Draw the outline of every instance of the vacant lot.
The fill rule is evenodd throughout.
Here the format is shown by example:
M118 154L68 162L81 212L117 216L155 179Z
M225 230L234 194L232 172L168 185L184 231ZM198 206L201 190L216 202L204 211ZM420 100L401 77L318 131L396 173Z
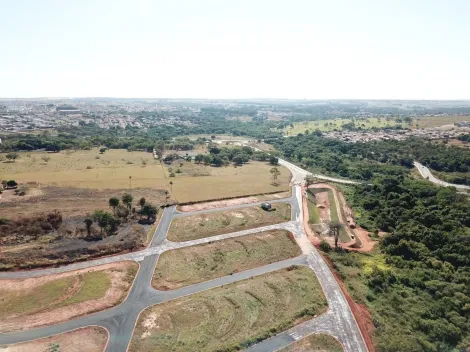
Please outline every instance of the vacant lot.
M0 352L47 352L51 351L72 352L102 352L106 344L108 337L108 335L105 329L98 327L86 327L69 332L41 339L28 342L11 345L0 347Z
M33 152L25 153L19 153L20 158L14 163L0 162L0 179L14 179L20 183L35 182L41 190L49 185L57 188L72 187L97 190L112 189L121 191L130 189L145 189L150 196L153 190L160 190L159 199L161 205L165 200L163 190L171 191L173 197L181 202L205 200L289 190L290 172L280 165L281 174L278 179L279 186L272 186L271 181L270 166L266 163L253 161L240 167L228 166L219 168L182 162L183 169L181 174L175 173L176 177L169 177L168 169L154 160L151 153L139 152L128 152L124 150L109 150L102 154L96 149L86 151L66 151L58 153ZM179 168L181 163L177 161L171 166L174 172ZM43 158L50 158L46 163Z
M262 201L266 201L278 199L287 198L291 196L291 191L287 191L273 194L260 195L254 196L229 199L218 201L206 202L188 205L179 206L178 209L181 211L187 212L219 208L234 205L254 203Z
M137 270L137 264L133 262L123 262L115 264L110 264L72 272L35 278L16 280L0 280L0 299L2 306L0 313L0 331L4 332L9 331L30 329L34 327L53 324L70 319L74 317L111 307L121 302L125 297Z
M453 125L455 122L468 121L470 120L470 116L428 116L424 117L420 117L413 120L413 127L424 128L437 127L447 125Z
M278 351L279 352L342 352L343 348L339 341L333 337L329 335L323 334L313 334L296 342Z
M273 335L315 315L322 313L326 310L327 304L317 279L312 271L305 267L292 267L192 295L151 307L142 312L136 326L129 350L137 352L155 351L235 351Z
M152 284L156 289L163 290L173 289L205 281L279 261L300 255L301 251L290 232L283 230L272 230L251 235L219 241L202 245L188 247L165 252L160 257L154 275Z
M240 209L197 215L174 219L169 229L167 238L171 241L185 241L208 237L242 230L250 228L257 227L284 222L290 220L291 216L290 211L290 205L283 203L273 204L273 209L270 211L266 211L257 206Z

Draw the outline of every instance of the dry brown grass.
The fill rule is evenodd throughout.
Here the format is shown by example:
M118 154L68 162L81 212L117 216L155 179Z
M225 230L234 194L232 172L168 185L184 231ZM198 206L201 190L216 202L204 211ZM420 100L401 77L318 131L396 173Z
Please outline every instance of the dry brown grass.
M300 255L301 251L293 238L292 234L285 230L272 230L235 238L165 252L159 258L155 271L152 284L156 289L163 290L174 289L193 284L214 279L219 277L265 265Z
M58 351L67 352L102 352L108 339L108 334L105 329L98 327L86 327L69 332L45 338L17 344L0 347L0 351L7 352L43 352L51 350L52 347L58 346Z
M273 205L272 211L265 211L258 206L226 211L222 211L198 215L189 216L181 218L177 218L173 220L167 235L168 240L173 241L186 241L218 235L262 226L284 222L290 220L290 205L283 203L278 203Z

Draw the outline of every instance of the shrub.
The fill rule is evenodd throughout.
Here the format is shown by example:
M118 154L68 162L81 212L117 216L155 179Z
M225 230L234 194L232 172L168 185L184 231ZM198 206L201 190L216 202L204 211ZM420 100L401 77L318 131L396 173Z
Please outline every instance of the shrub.
M332 249L329 243L324 240L321 241L319 246L322 251L327 253L331 251Z

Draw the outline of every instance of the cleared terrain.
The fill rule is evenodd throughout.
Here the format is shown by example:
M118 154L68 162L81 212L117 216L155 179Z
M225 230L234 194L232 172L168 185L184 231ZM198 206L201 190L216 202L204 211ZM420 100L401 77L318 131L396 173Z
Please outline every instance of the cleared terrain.
M108 337L108 335L105 329L98 327L86 327L69 332L33 341L6 346L0 346L0 352L53 352L57 351L64 352L101 352L104 350Z
M0 312L0 331L4 332L9 331L30 329L34 327L52 324L68 320L74 317L111 307L119 303L124 299L137 271L138 265L134 262L120 262L122 263L110 264L56 275L52 275L35 278L11 280L0 280L0 298L2 308Z
M280 350L277 352L342 352L343 348L341 344L333 337L329 335L323 334L313 334L300 340L295 342L287 347Z
M160 290L169 290L213 279L219 277L265 265L300 255L301 251L290 232L283 230L272 230L235 238L165 252L159 258L152 281L153 287Z
M226 211L216 212L204 214L188 216L181 218L177 218L173 220L167 235L168 240L179 242L214 236L221 234L238 231L246 229L284 222L290 220L290 205L283 203L275 203L271 211L265 211L258 206Z
M313 272L305 267L291 267L199 293L150 307L143 311L138 320L129 349L136 352L157 351L213 351L217 350L234 351L273 335L315 315L320 314L326 310L327 304L317 279Z

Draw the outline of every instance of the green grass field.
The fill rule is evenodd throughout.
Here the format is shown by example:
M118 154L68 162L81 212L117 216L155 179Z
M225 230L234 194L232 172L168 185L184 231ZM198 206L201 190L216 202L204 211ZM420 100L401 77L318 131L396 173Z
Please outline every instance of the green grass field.
M339 341L332 336L324 334L312 334L302 339L297 341L286 347L278 351L279 352L342 352L343 348Z
M251 235L218 241L211 243L174 250L163 253L159 259L154 274L152 284L156 289L163 290L174 289L193 284L214 279L223 276L261 266L300 255L301 251L290 233L284 230L272 230Z
M414 118L410 124L403 122L397 122L393 117L388 120L384 117L380 118L376 117L355 118L354 120L356 128L361 127L362 130L367 130L373 128L382 128L400 126L404 128L426 128L437 127L445 125L451 125L457 122L470 120L470 116L427 116L425 117ZM343 125L353 122L353 118L346 118L342 119L332 119L308 121L293 123L294 127L287 126L283 131L286 135L293 136L299 133L304 133L307 129L311 132L318 130L325 132L336 130L344 130Z
M188 241L247 229L257 227L289 221L291 217L290 208L290 204L281 203L273 204L273 209L270 211L266 211L257 206L233 210L203 214L174 219L171 224L167 237L171 241Z
M309 223L311 224L315 224L320 223L320 217L318 211L318 209L315 203L314 198L310 192L311 191L307 191L307 203L309 215Z
M133 352L164 351L182 352L191 351L234 351L243 349L259 340L265 339L306 319L325 312L327 305L320 284L312 271L305 267L293 267L277 271L181 298L147 308L141 314L136 325L129 350Z
M34 288L34 290L29 291L21 291L14 293L9 290L4 290L0 289L0 301L2 301L2 308L0 311L0 317L4 318L14 314L33 314L46 309L52 309L71 304L99 298L103 297L110 287L111 283L109 275L101 271L95 271L75 276L71 276L64 278L51 281Z
M331 221L335 223L339 223L344 225L340 228L340 241L343 242L349 242L350 238L344 228L348 224L343 224L340 220L338 214L338 210L335 201L334 195L332 190L328 188L328 197L330 205L330 211Z

